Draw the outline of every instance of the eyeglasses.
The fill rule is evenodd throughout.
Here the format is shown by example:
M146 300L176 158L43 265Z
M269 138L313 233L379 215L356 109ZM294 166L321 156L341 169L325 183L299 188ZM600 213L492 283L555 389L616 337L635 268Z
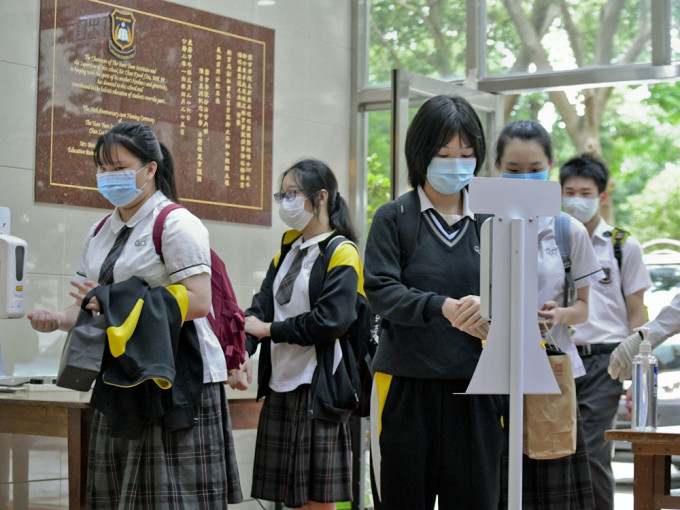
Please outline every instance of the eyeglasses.
M292 189L282 193L276 193L272 195L276 203L279 204L285 200L286 202L290 202L294 201L299 192L304 197L304 190L296 190Z

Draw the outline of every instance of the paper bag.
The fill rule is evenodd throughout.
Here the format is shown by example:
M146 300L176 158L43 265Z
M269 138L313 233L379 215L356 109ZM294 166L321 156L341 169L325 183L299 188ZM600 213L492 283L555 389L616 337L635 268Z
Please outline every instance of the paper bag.
M547 348L548 358L562 394L525 394L524 399L524 439L523 452L531 458L541 460L559 458L574 454L576 450L577 420L577 405L576 392L571 363L569 356L561 351Z
M89 391L101 368L102 359L107 338L105 318L102 314L94 316L88 311L81 309L74 327L69 332L62 353L56 382L56 386L82 391Z

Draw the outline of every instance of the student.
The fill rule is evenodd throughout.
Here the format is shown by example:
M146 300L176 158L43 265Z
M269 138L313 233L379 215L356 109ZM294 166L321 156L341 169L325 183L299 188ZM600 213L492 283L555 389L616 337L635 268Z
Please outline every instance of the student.
M601 275L601 270L585 229L578 221L570 218L569 239L571 254L571 268L576 289L574 304L564 303L565 269L556 241L555 217L538 217L538 316L547 327L560 349L570 356L575 378L583 376L585 371L568 330L568 325L582 323L588 318L589 288ZM576 453L570 456L551 460L534 460L523 454L523 509L582 509L594 507L592 490L584 439L582 419L577 417L577 444ZM553 165L553 149L549 134L537 121L521 120L506 125L500 133L496 146L496 167L504 178L517 178L547 180L549 172Z
M679 333L680 333L680 294L676 294L670 303L662 308L654 320L648 322L644 326L649 328L647 336L653 348L660 344L668 338ZM619 344L610 356L610 363L608 369L609 374L613 379L617 379L621 382L632 377L632 360L639 352L639 347L642 340L642 336L639 332L635 332Z
M255 498L284 503L287 507L324 510L335 509L335 502L352 500L351 472L352 468L350 431L348 424L349 410L333 414L322 404L322 387L341 363L342 353L337 340L356 319L355 306L360 285L361 265L355 244L345 243L336 247L326 268L322 256L335 236L342 235L353 242L355 238L346 203L340 196L335 175L323 162L303 159L284 172L279 192L273 196L279 205L279 216L290 229L283 236L281 248L271 263L261 287L246 313L247 350L252 355L261 344L258 379L258 397L265 397L258 425L251 495Z
M40 310L28 314L32 327L40 332L67 331L73 326L85 295L109 285L111 289L140 277L155 291L174 284L185 287L188 299L184 325L196 333L200 350L197 380L189 380L187 384L198 388L198 401L194 418L188 427L174 430L173 423L157 419L145 425L138 431L117 428L119 415L100 409L116 409L117 402L108 397L113 394L124 397L132 395L133 388L112 389L98 377L93 390L92 403L95 409L91 432L87 479L87 508L227 508L227 502L241 502L241 496L229 415L223 383L228 377L224 354L205 317L211 306L209 234L198 218L185 209L178 209L166 218L162 236L163 262L156 253L151 238L155 219L163 207L178 200L172 156L147 125L123 122L116 125L98 139L94 149L97 182L101 194L116 207L106 221L92 226L86 238L76 276L72 283L76 289L70 293L76 300L75 304L60 312ZM94 312L100 312L100 300L92 298L86 308ZM109 257L115 245L122 246L118 259ZM148 336L148 342L160 342L159 333ZM105 350L103 370L111 357Z
M651 280L642 258L642 250L636 239L628 235L621 246L621 264L616 260L611 226L600 216L599 209L606 199L609 170L601 159L589 154L584 154L564 162L560 172L564 209L585 225L597 257L605 275L591 286L590 314L588 322L574 325L573 335L586 369L586 375L576 381L577 397L584 424L586 441L597 510L612 510L615 486L611 465L612 449L610 442L604 439L604 432L612 427L622 390L621 382L611 379L607 373L611 352L637 327L645 323L647 318L644 302L644 291L651 286Z
M489 325L479 316L479 219L468 208L467 184L482 167L486 152L483 129L479 118L469 103L462 97L435 96L424 103L415 116L407 132L405 147L409 183L414 189L405 197L416 206L402 214L398 200L384 204L375 214L366 244L364 277L366 294L372 310L383 318L383 329L374 361L375 387L379 396L379 413L372 412L371 420L379 420L381 462L373 462L374 475L380 479L380 499L375 508L420 510L433 509L437 497L439 509L496 509L499 502L503 399L496 395L463 395L475 370ZM414 214L418 235L408 260L403 260L398 226L406 214Z

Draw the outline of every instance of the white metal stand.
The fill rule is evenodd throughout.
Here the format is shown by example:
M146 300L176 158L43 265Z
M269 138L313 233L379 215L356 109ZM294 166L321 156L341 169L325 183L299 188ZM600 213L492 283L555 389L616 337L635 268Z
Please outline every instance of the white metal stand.
M488 336L477 367L467 391L468 394L509 394L510 406L509 426L508 505L509 510L522 510L523 395L529 393L559 393L559 388L552 372L546 353L542 348L537 314L538 306L537 287L538 233L537 216L556 216L560 211L560 186L558 182L491 178L474 178L469 185L470 209L476 213L493 213L491 239L486 248L491 248L490 267L482 267L482 272L491 271L491 278L481 278L491 283L490 300L491 322Z

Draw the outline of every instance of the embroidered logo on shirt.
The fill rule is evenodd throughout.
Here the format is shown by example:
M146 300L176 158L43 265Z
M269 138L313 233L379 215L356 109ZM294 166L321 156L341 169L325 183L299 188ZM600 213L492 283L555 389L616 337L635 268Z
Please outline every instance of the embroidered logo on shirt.
M612 283L611 273L611 269L607 267L602 267L602 269L603 273L604 271L605 277L599 280L599 283L604 284L608 284Z

